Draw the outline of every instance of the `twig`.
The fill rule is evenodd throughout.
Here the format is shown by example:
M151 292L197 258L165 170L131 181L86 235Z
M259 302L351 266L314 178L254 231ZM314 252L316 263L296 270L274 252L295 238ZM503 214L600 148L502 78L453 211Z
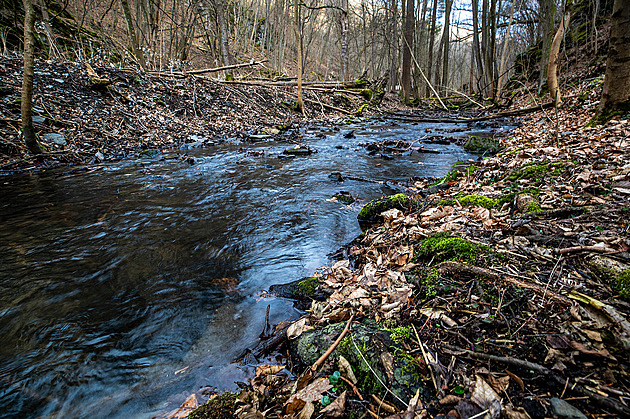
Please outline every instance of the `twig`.
M316 362L312 365L310 369L314 372L319 368L336 348L348 332L351 324L354 318L354 313L353 313L347 323L344 329L340 335L324 354L322 354Z
M432 368L430 367L428 359L422 342L415 327L412 323L412 327L414 331L423 356L424 361L429 370L433 384L437 392L439 393L439 391Z
M574 247L565 248L561 249L557 249L556 253L561 254L573 253L577 252L586 251L602 253L614 253L617 251L614 249L605 247L595 246L576 246Z
M355 394L359 397L359 399L363 401L364 400L361 394L356 386L348 379L342 376L340 376L340 379L350 386Z

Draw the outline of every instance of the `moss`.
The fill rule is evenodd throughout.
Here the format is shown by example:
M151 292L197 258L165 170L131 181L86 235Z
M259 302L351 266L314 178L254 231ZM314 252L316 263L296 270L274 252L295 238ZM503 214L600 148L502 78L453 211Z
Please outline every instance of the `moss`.
M296 295L306 296L310 296L314 294L316 290L319 283L318 279L314 277L310 277L303 280L298 283L296 290Z
M237 419L236 415L234 413L234 408L237 397L237 393L226 392L210 400L189 414L188 419Z
M447 233L438 233L422 241L419 250L419 256L428 259L430 258L437 262L449 260L472 263L476 263L478 256L489 249L485 246L475 245L460 237L452 237Z
M541 181L550 169L549 165L544 163L529 163L515 170L508 175L507 180L514 181L527 179Z
M346 90L358 93L360 93L363 98L368 101L370 101L373 97L373 93L371 89L363 88L347 88Z
M619 294L621 298L627 301L630 301L630 268L624 270L618 275L616 279L613 280L613 289Z
M480 206L485 208L490 209L497 207L497 201L494 199L486 197L481 195L474 195L468 195L461 198L457 198L457 201L463 206ZM456 200L454 199L450 199L437 202L440 205L454 205Z
M538 211L541 211L541 207L539 203L537 201L533 200L532 200L530 201L529 201L526 209L526 213L530 213Z
M498 140L492 138L476 136L470 136L464 146L464 149L469 152L478 153L496 153L500 151L500 145Z
M443 184L450 181L456 180L460 173L457 169L451 169L444 177L440 178L430 186L435 186Z
M616 117L627 117L630 113L630 101L621 104L612 109L607 109L599 111L594 115L592 119L588 122L587 127L594 127L603 124Z
M384 329L390 333L390 337L394 342L399 343L406 341L411 340L413 334L413 330L411 326L401 326L390 329Z
M361 105L355 112L355 113L357 116L361 116L365 110L369 108L370 105L366 103L366 104Z
M372 201L364 205L357 217L359 221L372 222L376 221L379 217L381 213L390 209L395 208L403 210L413 207L413 200L405 194L397 194L388 197Z

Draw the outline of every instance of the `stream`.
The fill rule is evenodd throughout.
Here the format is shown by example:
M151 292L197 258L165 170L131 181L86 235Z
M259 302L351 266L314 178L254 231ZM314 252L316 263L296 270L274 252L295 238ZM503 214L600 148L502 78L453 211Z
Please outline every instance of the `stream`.
M465 125L394 123L383 119L333 129L322 126L303 131L303 142L319 152L307 157L279 158L290 143L271 141L211 146L186 151L197 159L193 166L179 159L144 159L105 165L101 170L67 175L60 171L0 179L0 337L0 413L4 417L110 418L148 418L179 406L190 392L207 385L224 390L237 389L235 381L245 381L256 367L231 363L245 348L254 346L264 325L265 309L270 305L270 322L293 319L300 315L290 301L260 294L272 284L286 283L312 274L315 269L329 262L326 256L361 233L356 218L360 205L348 206L329 200L337 191L347 191L364 201L399 192L382 184L347 180L341 184L329 178L331 172L380 180L406 180L413 176L443 176L457 160L477 159L454 145L426 144L440 154L405 153L390 160L370 155L359 143L390 139L417 140L429 135L466 136L473 133ZM348 140L343 135L354 129L356 137ZM453 128L465 130L448 134Z

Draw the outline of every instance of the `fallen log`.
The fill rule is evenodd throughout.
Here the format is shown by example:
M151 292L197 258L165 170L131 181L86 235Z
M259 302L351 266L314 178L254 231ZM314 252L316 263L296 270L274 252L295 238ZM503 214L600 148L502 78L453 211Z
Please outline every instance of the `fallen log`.
M408 122L429 122L452 123L465 123L486 121L498 118L502 118L520 116L546 109L551 108L555 105L552 101L547 103L543 104L521 109L499 112L495 113L495 114L472 118L432 118L414 117L413 115L405 116L398 114L390 114L388 117L392 119Z

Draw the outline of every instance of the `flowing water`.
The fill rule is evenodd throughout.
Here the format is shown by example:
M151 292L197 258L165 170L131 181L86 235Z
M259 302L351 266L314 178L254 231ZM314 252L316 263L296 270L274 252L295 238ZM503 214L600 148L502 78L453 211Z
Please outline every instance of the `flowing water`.
M244 380L253 367L234 365L230 361L247 347L253 347L264 324L265 308L271 304L271 322L299 317L290 301L259 294L273 284L286 283L308 275L328 261L326 255L353 239L361 231L355 219L358 209L327 200L342 189L367 200L397 192L376 183L349 181L339 184L328 177L331 172L377 179L405 180L412 176L443 176L455 161L473 157L454 145L429 145L441 154L406 154L389 161L370 155L357 143L394 139L415 140L454 126L397 124L375 120L368 125L345 126L341 131L313 129L304 133L304 141L319 152L314 155L290 159L278 158L288 143L264 142L251 145L220 145L189 151L198 161L192 166L180 160L129 161L104 166L102 170L76 175L52 173L0 179L0 410L2 417L150 417L181 403L188 393L207 385L223 389L236 389L235 381ZM354 140L342 137L351 129L356 129Z

